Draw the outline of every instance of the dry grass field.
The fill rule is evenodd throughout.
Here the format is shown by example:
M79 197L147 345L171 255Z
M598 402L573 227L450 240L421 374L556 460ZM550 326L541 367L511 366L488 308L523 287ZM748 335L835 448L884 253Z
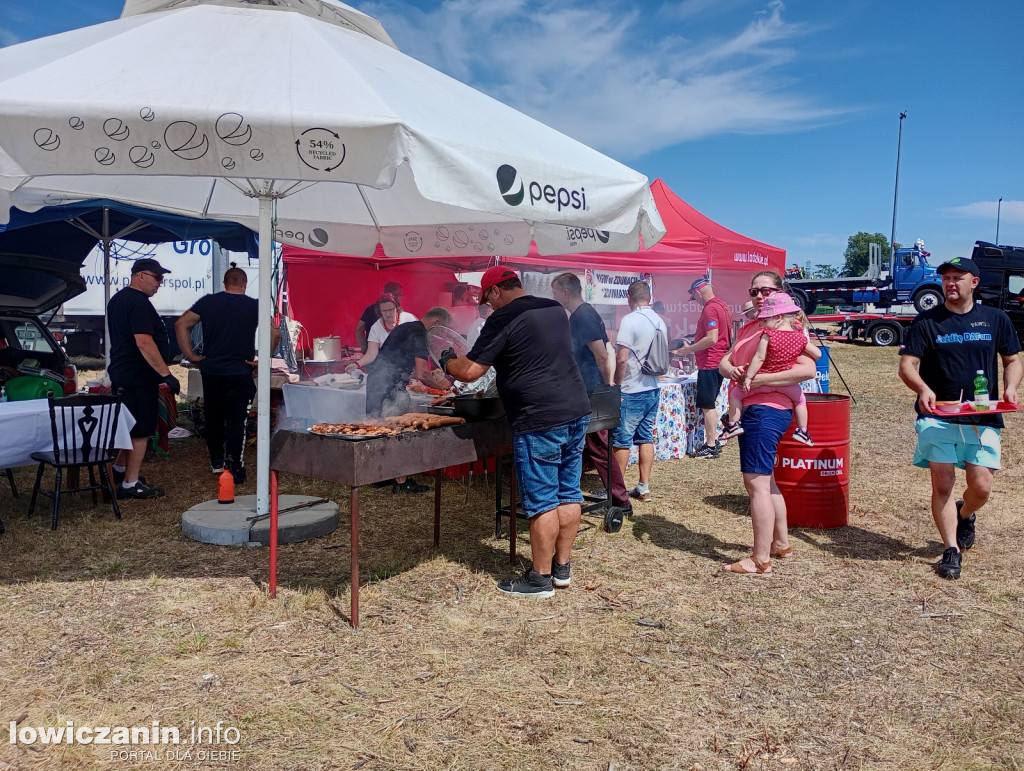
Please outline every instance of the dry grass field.
M854 392L850 526L835 531L793 530L796 558L777 562L772 577L725 576L719 564L742 557L752 539L734 446L717 462L658 462L652 482L653 502L636 505L636 517L613 536L586 517L573 553L573 585L547 601L516 600L495 592L494 582L511 575L506 540L493 539L492 491L477 477L466 502L463 481L446 481L441 548L431 547L432 496L400 496L365 488L363 500L361 629L349 628L347 493L339 486L284 476L281 492L322 494L342 503L342 526L331 536L282 548L279 597L268 599L268 551L197 544L182 538L182 511L217 494L200 440L174 442L171 459L147 463L143 473L169 493L157 502L125 502L123 522L82 496L68 502L55 534L46 515L26 520L27 496L17 501L0 485L0 509L8 530L0 539L0 639L4 664L0 684L0 769L141 767L279 769L1018 769L1024 767L1024 588L1021 419L1011 415L992 501L979 516L977 546L965 557L963 579L943 582L929 569L942 550L928 510L928 474L909 465L914 442L911 395L896 378L896 350L837 344L832 356ZM211 747L239 752L235 762L204 759L195 746L155 747L155 757L111 762L111 745L10 746L9 723L25 726L178 726L184 740L192 726L236 727L238 742ZM19 469L19 486L30 490L33 470ZM525 527L519 553L529 554Z

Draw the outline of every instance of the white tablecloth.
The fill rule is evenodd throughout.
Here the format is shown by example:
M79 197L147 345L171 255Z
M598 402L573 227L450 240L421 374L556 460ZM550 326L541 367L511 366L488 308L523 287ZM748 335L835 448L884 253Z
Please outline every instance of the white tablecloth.
M36 465L31 457L32 452L53 452L53 443L48 404L46 399L0 403L0 469ZM129 410L122 405L115 433L115 447L122 449L132 449L130 431L136 422Z

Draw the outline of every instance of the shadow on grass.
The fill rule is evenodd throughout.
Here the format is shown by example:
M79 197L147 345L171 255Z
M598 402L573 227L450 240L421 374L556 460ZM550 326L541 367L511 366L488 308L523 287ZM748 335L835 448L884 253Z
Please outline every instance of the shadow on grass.
M904 561L909 558L920 557L928 558L941 556L943 545L940 541L929 540L925 546L913 547L902 540L854 526L847 526L830 530L803 528L790 528L791 541L802 541L814 547L828 552L837 557L874 561Z
M720 563L735 561L735 552L747 550L749 544L724 541L710 534L694 530L681 523L670 521L659 515L644 515L631 521L633 536L639 538L646 533L649 537L651 543L662 548L679 550Z
M748 496L741 494L721 494L719 495L711 495L703 497L703 502L721 510L736 515L749 517L750 511L750 505Z

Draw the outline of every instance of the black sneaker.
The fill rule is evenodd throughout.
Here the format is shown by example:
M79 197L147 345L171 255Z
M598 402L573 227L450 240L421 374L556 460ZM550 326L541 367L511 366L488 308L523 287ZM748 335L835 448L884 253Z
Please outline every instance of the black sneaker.
M218 475L223 472L224 466L224 460L211 460L211 472L216 475Z
M234 483L237 485L245 483L247 479L247 474L245 466L240 466L236 464L231 464L230 470L232 474Z
M965 551L971 549L975 542L975 534L976 514L972 514L969 518L961 518L960 513L964 504L964 500L956 500L957 518L957 544L961 551Z
M125 488L123 484L118 486L116 496L119 499L151 499L164 496L164 489L157 487L150 487L143 483L140 478L133 487Z
M691 456L695 459L718 459L720 456L720 451L713 447L703 443L702 446Z
M405 481L401 483L395 482L392 486L392 493L396 494L400 492L417 493L424 493L432 489L428 486L417 483L413 477L407 477Z
M553 587L564 588L570 586L571 576L571 564L569 563L562 565L553 560L552 565L552 570L551 583Z
M554 590L552 584L552 578L538 573L531 568L525 571L523 575L517 578L499 582L496 588L501 592L511 595L541 599L549 598L554 596Z
M798 428L793 431L792 437L794 440L802 443L808 446L814 446L814 442L807 431L802 428Z
M956 548L951 547L944 550L942 558L934 567L936 573L941 577L949 579L959 579L961 574L961 567L962 555Z
M721 429L719 433L719 439L724 441L744 433L741 421L731 422L723 417Z

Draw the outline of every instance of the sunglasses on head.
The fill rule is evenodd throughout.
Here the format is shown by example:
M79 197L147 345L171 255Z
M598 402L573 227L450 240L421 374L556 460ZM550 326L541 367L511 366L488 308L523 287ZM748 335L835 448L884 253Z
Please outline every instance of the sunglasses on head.
M780 289L773 287L761 287L759 288L751 288L749 291L749 295L752 299L758 296L766 297L774 293L781 291Z

